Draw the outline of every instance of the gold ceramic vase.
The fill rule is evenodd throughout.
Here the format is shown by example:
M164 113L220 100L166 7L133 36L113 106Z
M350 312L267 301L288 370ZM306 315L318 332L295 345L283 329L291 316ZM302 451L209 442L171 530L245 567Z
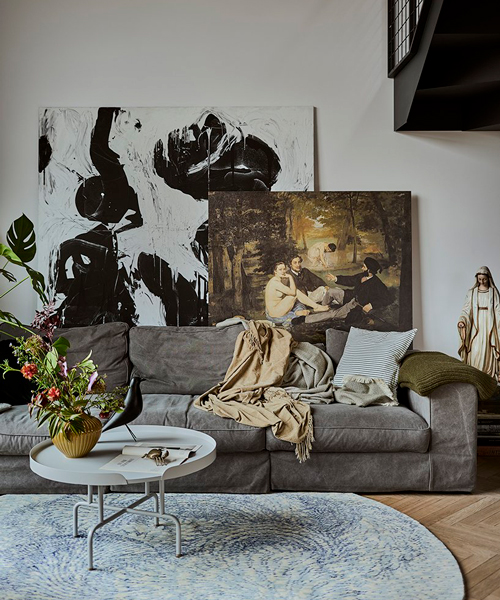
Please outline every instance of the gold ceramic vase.
M61 432L52 438L53 443L67 458L79 458L87 455L97 443L100 437L102 428L101 421L97 418L83 413L84 431L80 433L75 433L71 431L68 434L68 438Z

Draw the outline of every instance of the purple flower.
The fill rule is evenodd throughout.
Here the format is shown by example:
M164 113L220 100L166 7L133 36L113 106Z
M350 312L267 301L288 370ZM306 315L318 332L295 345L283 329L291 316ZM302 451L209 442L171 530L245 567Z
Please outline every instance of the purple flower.
M66 378L68 374L67 363L65 358L63 357L59 357L58 365L59 365L61 375L65 378Z
M33 327L40 329L48 338L51 342L53 337L54 331L60 324L60 319L55 306L55 301L53 298L49 303L44 306L41 311L35 311L35 317L31 325Z
M87 391L88 392L90 393L93 385L98 376L98 372L96 371L92 373L92 374L90 377L88 386Z

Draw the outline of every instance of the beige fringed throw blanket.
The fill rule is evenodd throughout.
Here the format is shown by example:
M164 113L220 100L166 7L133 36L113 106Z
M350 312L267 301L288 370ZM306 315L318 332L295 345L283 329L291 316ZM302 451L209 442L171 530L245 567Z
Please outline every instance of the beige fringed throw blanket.
M300 462L305 461L309 456L313 440L313 423L310 406L300 401L292 399L280 386L287 368L291 349L294 342L290 333L283 329L271 327L264 323L249 321L247 330L240 333L236 341L233 359L226 373L224 381L206 392L194 401L194 405L199 408L250 426L261 427L271 426L273 434L279 439L295 444L295 453Z

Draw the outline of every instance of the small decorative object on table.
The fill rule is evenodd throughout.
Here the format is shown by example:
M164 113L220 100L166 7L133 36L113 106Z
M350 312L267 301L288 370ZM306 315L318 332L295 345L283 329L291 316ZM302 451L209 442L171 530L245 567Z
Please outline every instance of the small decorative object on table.
M36 334L26 329L31 334L28 338L18 337L12 345L13 350L21 369L15 369L6 361L0 365L0 369L4 374L14 371L21 372L24 377L34 383L35 390L29 405L30 416L34 415L40 425L46 422L54 445L69 458L76 458L87 455L100 438L102 426L101 421L90 414L91 409L100 409L100 418L107 418L111 412L120 412L123 408L123 397L127 388L117 388L107 393L104 379L98 375L97 367L91 359L91 352L74 366L69 367L65 357L70 344L63 336L53 341L55 329L60 322L52 300L41 311L37 311L32 327L39 329L41 334Z

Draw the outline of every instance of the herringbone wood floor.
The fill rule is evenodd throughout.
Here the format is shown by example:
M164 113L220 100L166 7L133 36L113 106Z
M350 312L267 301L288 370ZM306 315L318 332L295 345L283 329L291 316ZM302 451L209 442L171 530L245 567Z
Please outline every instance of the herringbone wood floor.
M478 476L476 489L473 494L434 494L414 493L385 495L377 494L366 496L403 512L421 523L439 538L449 549L457 559L463 572L467 591L467 600L500 600L500 456L479 456L478 461Z

